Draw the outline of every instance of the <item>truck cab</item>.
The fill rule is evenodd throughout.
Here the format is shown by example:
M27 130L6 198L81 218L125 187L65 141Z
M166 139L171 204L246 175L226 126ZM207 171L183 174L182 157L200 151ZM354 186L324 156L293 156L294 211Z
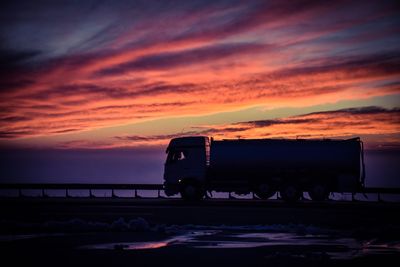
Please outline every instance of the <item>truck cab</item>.
M164 190L167 196L171 196L180 193L187 198L195 197L194 195L203 194L198 190L201 190L198 185L205 183L207 167L209 160L209 141L208 137L200 136L188 137L175 138L171 140L167 148L166 153L167 155L164 167Z

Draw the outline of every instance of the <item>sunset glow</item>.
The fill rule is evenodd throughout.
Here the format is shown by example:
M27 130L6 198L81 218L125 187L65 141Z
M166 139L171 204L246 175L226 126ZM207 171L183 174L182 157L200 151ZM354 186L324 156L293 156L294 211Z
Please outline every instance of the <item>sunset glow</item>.
M216 138L321 138L363 136L371 146L398 146L400 139L399 101L400 97L400 53L399 10L394 1L332 1L300 1L294 4L290 1L235 1L167 2L122 3L85 1L85 3L66 3L64 8L50 2L44 7L31 3L6 5L2 10L1 47L2 67L0 71L0 137L2 146L69 148L102 148L163 145L172 137L194 134L210 135ZM226 117L214 123L197 119L226 113ZM275 111L284 108L297 110L288 116L282 116ZM257 108L265 117L246 115L250 108ZM147 122L153 122L152 129L140 127ZM187 121L176 125L177 118Z

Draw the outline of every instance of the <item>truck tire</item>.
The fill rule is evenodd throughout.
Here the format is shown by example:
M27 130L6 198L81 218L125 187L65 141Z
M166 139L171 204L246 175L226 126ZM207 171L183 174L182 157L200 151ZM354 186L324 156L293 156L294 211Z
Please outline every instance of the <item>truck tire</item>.
M322 183L317 183L312 185L308 192L309 195L313 201L323 201L327 199L328 199L330 192L327 185Z
M266 183L258 183L260 184L256 185L254 192L257 197L264 200L268 199L273 196L276 192L276 191L270 184Z
M285 201L288 202L292 202L290 203L296 202L301 198L302 194L302 192L300 191L298 186L293 183L288 183L284 185L283 185L280 191L281 198Z
M201 186L196 183L192 182L186 182L182 184L180 190L181 197L185 200L190 201L196 201L200 200L204 197L205 193Z

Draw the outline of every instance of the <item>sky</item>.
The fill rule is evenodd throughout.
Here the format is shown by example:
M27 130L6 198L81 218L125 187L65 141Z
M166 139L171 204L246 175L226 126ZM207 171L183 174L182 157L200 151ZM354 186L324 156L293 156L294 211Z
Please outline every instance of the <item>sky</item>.
M395 1L111 1L2 1L0 11L0 147L7 162L22 164L10 151L18 151L22 158L29 149L42 157L55 158L51 151L57 150L58 159L75 151L130 151L135 162L143 162L143 154L153 153L155 161L161 165L160 155L171 138L189 135L208 135L216 139L237 138L346 138L360 136L369 150L400 150L400 5ZM46 170L38 170L31 170L31 176L37 177ZM78 171L71 176L82 176Z

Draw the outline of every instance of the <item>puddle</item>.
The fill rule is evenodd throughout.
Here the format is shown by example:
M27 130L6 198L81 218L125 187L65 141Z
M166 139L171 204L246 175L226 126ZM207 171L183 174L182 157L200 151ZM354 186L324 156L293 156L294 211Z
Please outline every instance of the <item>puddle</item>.
M364 242L362 246L362 253L365 254L385 254L400 253L400 243L399 241L393 242L385 242L385 243L374 240L371 241L365 242Z
M23 240L30 239L38 238L43 237L50 237L48 236L55 237L63 236L66 234L60 233L54 233L50 234L48 233L44 233L42 234L26 234L8 235L0 235L0 242L6 242Z
M30 239L35 238L40 236L38 235L31 235L27 234L25 235L1 235L0 238L0 242L18 241L19 240Z
M150 249L154 249L164 247L168 245L168 242L164 241L153 241L149 242L137 242L133 243L131 242L113 243L99 244L82 247L80 248L87 249L105 249L126 250L131 250Z
M107 243L90 245L81 247L79 248L86 249L108 249L129 250L152 249L160 248L173 245L183 245L188 244L194 241L196 237L214 235L219 231L211 230L209 231L192 231L179 235L174 236L168 239L160 241L136 242Z
M248 248L268 248L273 252L284 252L289 249L297 251L307 251L307 253L320 253L328 256L332 259L348 259L365 256L371 254L394 253L400 253L400 242L394 242L380 243L374 240L369 242L361 241L351 238L336 238L330 235L318 234L305 234L278 232L248 232L216 230L197 230L193 231L187 230L176 231L170 238L164 240L144 242L134 242L112 243L97 244L81 247L81 249L102 249L125 250L157 249L165 247L176 246L181 246L190 248L207 249L225 249Z

